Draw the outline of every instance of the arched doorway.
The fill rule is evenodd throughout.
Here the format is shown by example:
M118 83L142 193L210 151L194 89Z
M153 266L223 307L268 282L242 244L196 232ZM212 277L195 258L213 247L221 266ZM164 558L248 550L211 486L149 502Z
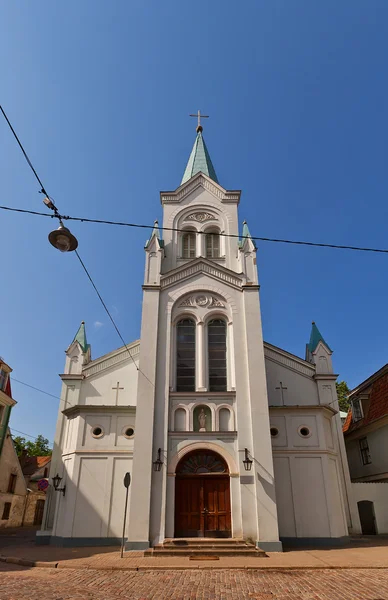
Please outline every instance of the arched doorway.
M177 465L175 487L175 537L231 537L230 481L228 466L222 457L215 452L208 450L196 450L184 456Z

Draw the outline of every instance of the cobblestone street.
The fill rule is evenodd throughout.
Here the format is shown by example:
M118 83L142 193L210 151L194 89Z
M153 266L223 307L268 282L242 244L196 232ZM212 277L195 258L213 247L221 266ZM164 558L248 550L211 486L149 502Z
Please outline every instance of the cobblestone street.
M156 571L136 572L59 569L25 568L0 562L0 600L7 600L113 600L119 598L138 600L213 600L230 599L279 600L388 600L388 569L346 569L324 570L286 571L279 572L211 570Z

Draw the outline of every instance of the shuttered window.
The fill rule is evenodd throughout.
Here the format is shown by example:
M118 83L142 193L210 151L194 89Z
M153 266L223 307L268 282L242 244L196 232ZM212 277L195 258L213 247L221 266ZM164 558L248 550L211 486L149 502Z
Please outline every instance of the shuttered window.
M195 391L195 337L196 333L195 322L191 319L181 319L177 325L177 373L176 390L182 392L191 392Z
M183 258L195 258L196 254L196 233L185 233L182 237L182 254Z
M209 391L214 392L219 392L227 391L227 369L226 346L226 323L221 319L214 319L208 323L208 354L209 376Z
M206 258L220 258L220 238L219 234L215 232L213 233L210 232L206 234Z

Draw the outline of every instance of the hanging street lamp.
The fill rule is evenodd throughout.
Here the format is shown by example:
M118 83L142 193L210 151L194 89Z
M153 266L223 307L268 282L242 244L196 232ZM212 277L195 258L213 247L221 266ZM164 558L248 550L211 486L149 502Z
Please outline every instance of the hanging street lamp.
M62 252L70 252L75 250L78 246L78 242L76 238L70 231L70 230L63 225L62 221L60 221L59 228L51 232L48 237L50 243L56 248Z

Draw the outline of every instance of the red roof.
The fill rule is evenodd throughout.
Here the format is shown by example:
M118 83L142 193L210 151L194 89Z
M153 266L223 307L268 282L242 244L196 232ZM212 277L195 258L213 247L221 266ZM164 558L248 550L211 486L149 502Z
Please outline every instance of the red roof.
M354 431L388 415L388 374L387 372L373 382L370 390L369 397L368 407L362 419L356 422L352 422L352 412L350 408L342 430L345 434ZM365 403L363 403L363 410Z
M22 469L24 475L32 475L47 465L51 460L51 455L47 456L26 456L21 459L21 463Z

